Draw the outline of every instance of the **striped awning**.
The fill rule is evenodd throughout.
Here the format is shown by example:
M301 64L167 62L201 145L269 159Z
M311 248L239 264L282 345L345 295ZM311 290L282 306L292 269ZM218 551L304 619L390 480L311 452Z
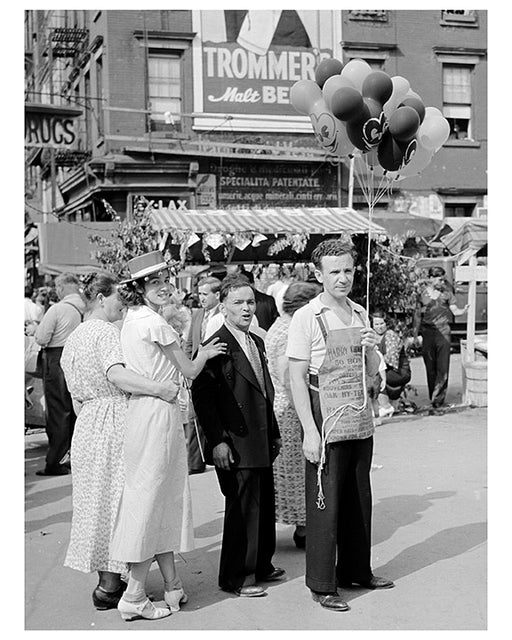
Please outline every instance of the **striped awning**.
M196 233L231 232L247 232L276 234L293 233L324 234L336 234L344 231L354 234L367 234L369 226L368 216L349 208L281 208L265 209L177 210L162 208L152 211L152 224L156 231L169 232L176 230L189 231ZM371 233L385 233L385 229L372 221Z
M469 219L457 229L448 234L441 237L440 242L453 254L468 250L476 251L480 249L488 243L488 228L486 219Z

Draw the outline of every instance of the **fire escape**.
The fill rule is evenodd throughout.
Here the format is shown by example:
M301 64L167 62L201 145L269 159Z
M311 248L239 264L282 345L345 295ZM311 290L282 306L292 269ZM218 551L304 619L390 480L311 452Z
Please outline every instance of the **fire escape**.
M63 103L69 103L69 96L73 82L87 62L91 54L89 46L89 30L81 28L56 27L49 29L46 44L42 54L47 60L48 72L50 80L50 94L53 102L53 94L56 88ZM81 165L92 157L91 149L55 149L53 161L55 168L72 168ZM42 163L43 174L50 172L50 159L45 159ZM54 82L58 82L60 86L54 88Z

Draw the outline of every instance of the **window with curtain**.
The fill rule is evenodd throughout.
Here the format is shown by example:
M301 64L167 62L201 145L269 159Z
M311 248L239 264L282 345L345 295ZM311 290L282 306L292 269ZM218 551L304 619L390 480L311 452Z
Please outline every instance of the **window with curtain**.
M151 126L152 131L172 131L180 128L180 116L182 109L181 68L181 53L148 53L148 92Z
M473 69L472 65L447 64L443 64L443 114L450 124L450 139L471 139L471 77Z

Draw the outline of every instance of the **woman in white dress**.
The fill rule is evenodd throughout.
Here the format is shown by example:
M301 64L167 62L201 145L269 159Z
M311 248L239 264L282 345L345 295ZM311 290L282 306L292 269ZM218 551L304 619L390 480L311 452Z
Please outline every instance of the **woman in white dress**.
M151 396L137 396L129 399L124 448L125 482L111 545L111 557L130 564L128 587L117 605L124 620L140 617L148 619L162 618L179 609L180 602L186 602L187 598L175 570L174 552L185 552L193 549L192 513L188 477L186 443L179 406L163 402ZM132 278L120 287L120 294L129 308L121 332L121 342L126 363L135 372L161 382L167 380L178 383L180 371L186 378L195 378L203 368L207 360L225 351L225 345L215 341L199 352L194 361L189 360L181 348L178 334L159 313L160 308L168 303L174 288L169 268L158 250L130 260L128 266ZM164 599L169 608L155 607L146 595L145 584L153 558L157 561L164 580Z
M145 378L126 368L121 348L119 329L113 323L122 319L123 305L117 291L118 279L108 274L91 273L84 277L83 293L88 305L89 315L68 337L61 358L61 364L77 415L71 446L73 505L70 540L64 564L68 567L86 573L98 571L99 582L92 595L93 603L97 609L104 610L116 607L126 585L120 578L122 573L126 573L126 565L110 558L109 546L124 481L122 450L129 393L160 396L162 400L175 401L178 389L172 385Z

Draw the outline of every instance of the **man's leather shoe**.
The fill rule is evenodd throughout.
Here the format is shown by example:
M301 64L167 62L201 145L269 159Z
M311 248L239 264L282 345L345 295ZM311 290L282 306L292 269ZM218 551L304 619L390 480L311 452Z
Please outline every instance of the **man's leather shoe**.
M387 589L392 588L396 585L390 580L382 577L373 576L366 580L353 580L350 582L344 582L339 586L346 587L350 587L355 584L368 589Z
M321 606L327 609L338 611L346 611L350 609L349 605L336 593L331 594L327 594L317 593L312 590L312 598L315 602L319 602Z
M66 475L70 474L70 468L63 465L59 465L55 467L45 467L44 469L36 471L36 475L41 476L55 476Z
M266 575L260 577L256 577L257 581L268 582L283 580L286 576L286 572L283 568L275 567L273 571Z
M121 586L114 592L107 592L102 589L98 585L92 593L92 598L95 608L99 610L106 610L116 608L123 593L127 587L127 583L121 580Z
M258 597L266 595L266 591L260 586L254 585L244 586L238 589L235 589L234 592L237 595L241 597Z

